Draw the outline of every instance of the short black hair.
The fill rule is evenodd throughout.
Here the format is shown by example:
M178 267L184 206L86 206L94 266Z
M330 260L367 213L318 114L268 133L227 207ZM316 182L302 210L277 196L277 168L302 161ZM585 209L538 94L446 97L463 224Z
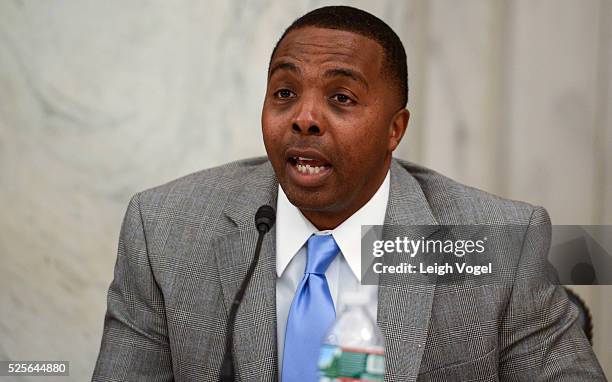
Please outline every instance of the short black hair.
M296 20L286 29L274 48L270 59L270 63L277 49L284 38L290 31L306 27L315 27L341 30L356 33L373 40L382 46L384 54L383 71L389 76L397 90L402 107L406 107L408 100L408 86L407 63L405 49L399 37L384 21L369 13L353 7L345 6L326 6L311 11Z

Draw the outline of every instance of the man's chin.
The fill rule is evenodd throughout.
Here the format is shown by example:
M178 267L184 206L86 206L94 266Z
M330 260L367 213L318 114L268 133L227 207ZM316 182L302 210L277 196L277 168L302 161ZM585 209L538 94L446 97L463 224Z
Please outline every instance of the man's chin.
M335 205L338 203L337 197L330 193L320 190L296 189L290 186L288 187L282 187L289 201L295 206L302 211L323 212L333 210Z

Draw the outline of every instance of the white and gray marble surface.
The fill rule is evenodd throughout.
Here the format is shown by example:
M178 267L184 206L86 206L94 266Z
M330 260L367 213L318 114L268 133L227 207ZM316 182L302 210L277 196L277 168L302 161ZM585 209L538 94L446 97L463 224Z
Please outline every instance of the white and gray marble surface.
M119 228L129 197L139 191L196 170L245 157L264 154L260 131L260 111L265 89L267 63L272 47L286 26L304 12L331 1L237 1L1 0L0 13L0 360L70 359L72 382L89 379L100 343L106 291L112 275ZM409 61L412 122L397 155L424 163L461 181L510 197L547 206L556 224L612 224L612 6L608 0L468 0L348 1L387 20L405 42ZM612 315L607 299L610 288L580 288L593 309L596 322ZM611 329L596 324L596 350L604 367L612 374Z

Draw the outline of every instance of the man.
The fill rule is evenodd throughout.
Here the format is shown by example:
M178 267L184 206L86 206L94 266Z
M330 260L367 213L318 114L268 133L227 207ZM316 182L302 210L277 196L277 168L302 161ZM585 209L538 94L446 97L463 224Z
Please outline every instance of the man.
M605 380L589 344L576 322L577 313L559 286L523 283L522 275L540 272L550 239L539 227L549 227L548 215L542 208L507 200L458 184L432 171L391 157L404 134L408 123L406 57L400 39L384 22L365 12L349 7L325 7L311 12L294 22L279 40L270 60L267 90L262 113L262 128L267 157L241 161L202 171L135 195L129 205L121 231L115 277L110 287L101 349L93 381L217 381L223 356L226 324L230 305L252 259L257 235L253 217L260 206L269 204L277 210L277 223L264 239L259 262L236 319L233 351L237 377L243 381L308 381L316 379L316 348L347 292L374 293L370 306L386 339L386 381L501 380L524 381L545 380ZM411 283L409 277L394 284L369 287L360 283L359 244L361 224L391 225L512 224L525 226L517 256L502 259L506 279L517 281L486 288Z

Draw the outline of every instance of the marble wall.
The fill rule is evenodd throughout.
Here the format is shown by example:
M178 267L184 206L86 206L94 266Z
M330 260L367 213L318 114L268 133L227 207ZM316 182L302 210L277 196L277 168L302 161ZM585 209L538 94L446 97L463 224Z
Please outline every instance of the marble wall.
M131 194L196 170L245 157L264 154L259 122L269 53L283 30L294 18L328 1L143 1L67 1L8 0L0 2L0 277L0 360L59 359L71 360L71 381L89 379L100 343L106 291L112 275L120 223ZM502 195L546 206L556 224L612 224L612 3L608 0L424 0L398 1L348 1L385 19L404 40L409 58L412 120L398 155L426 164L456 179ZM594 310L597 353L612 376L611 331L605 327L612 313L608 303L611 287L583 287L579 289Z

